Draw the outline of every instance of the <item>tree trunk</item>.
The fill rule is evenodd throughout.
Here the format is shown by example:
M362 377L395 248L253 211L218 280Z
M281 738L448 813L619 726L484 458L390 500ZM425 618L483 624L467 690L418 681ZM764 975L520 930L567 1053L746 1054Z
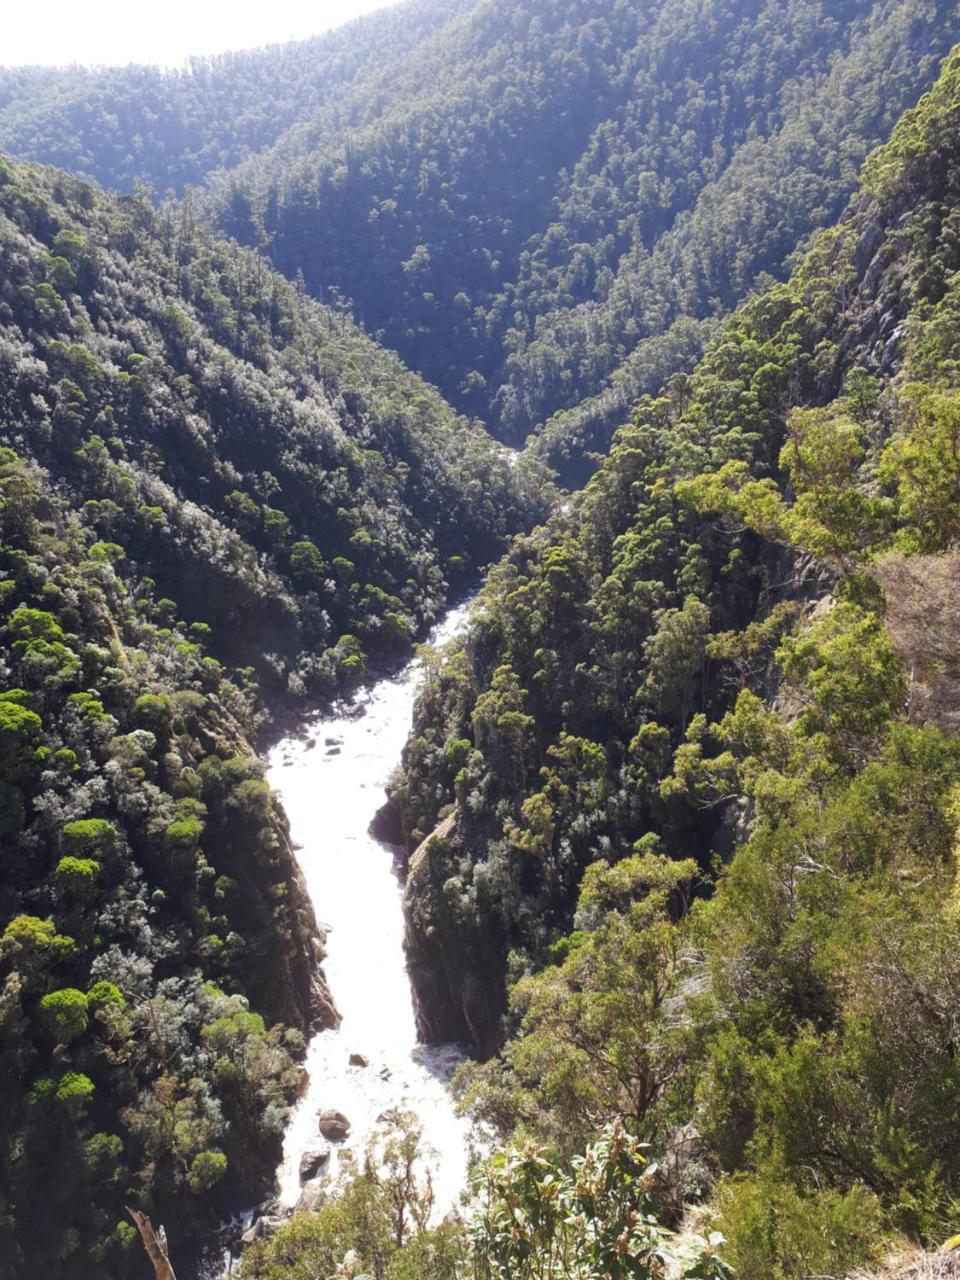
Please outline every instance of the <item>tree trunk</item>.
M165 1235L161 1226L159 1233L155 1232L150 1220L146 1215L128 1207L128 1211L141 1236L145 1249L154 1269L157 1280L176 1280L168 1255Z

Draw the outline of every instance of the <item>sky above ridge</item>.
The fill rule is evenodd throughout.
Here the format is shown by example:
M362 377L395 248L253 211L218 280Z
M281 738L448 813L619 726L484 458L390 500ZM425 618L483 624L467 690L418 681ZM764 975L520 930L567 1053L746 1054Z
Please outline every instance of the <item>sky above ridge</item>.
M131 62L178 66L189 56L220 53L313 36L397 0L258 0L163 0L162 4L136 5L127 0L44 0L40 3L17 2L11 3L0 27L0 65L124 65Z

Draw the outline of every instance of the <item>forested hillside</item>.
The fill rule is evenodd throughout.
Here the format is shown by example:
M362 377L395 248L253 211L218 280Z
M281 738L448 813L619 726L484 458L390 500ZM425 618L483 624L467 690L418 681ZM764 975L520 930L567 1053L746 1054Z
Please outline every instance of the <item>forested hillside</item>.
M656 1195L663 1213L708 1195L743 1280L845 1274L876 1259L891 1231L936 1242L955 1232L960 1183L957 1057L956 850L960 772L957 647L960 250L960 55L952 55L935 87L868 162L849 218L820 236L786 283L763 290L721 327L693 375L675 375L656 398L645 397L586 490L536 534L521 541L491 577L467 639L440 663L423 695L397 794L413 845L442 825L412 859L407 890L408 939L426 1036L467 1035L490 1062L467 1073L467 1100L506 1134L526 1133L572 1154L618 1116L664 1155Z
M312 114L370 71L402 57L465 7L469 0L410 0L340 27L314 39L208 58L192 58L182 71L143 66L107 68L0 68L0 150L19 158L53 164L129 195L139 179L153 186L162 198L170 189L181 195L187 185L202 183L214 169L233 166L270 145L294 123Z
M960 50L960 10L946 0L413 0L316 41L193 64L184 71L0 72L0 145L59 161L75 173L0 158L0 1278L136 1280L146 1264L126 1206L166 1223L177 1248L211 1238L225 1215L270 1196L309 1032L339 1019L319 967L325 944L258 752L279 718L332 702L408 658L429 625L494 562L464 638L431 660L391 802L406 839L405 938L422 1039L471 1047L456 1088L498 1148L478 1172L468 1218L435 1223L414 1117L385 1111L383 1142L338 1185L299 1175L317 1212L258 1218L239 1274L246 1280L505 1280L759 1280L864 1279L892 1248L937 1246L960 1229L960 866ZM559 504L544 461L584 488Z
M939 62L960 33L955 4L912 0L861 0L825 7L815 0L712 2L705 6L672 0L654 10L621 0L602 3L482 0L403 60L365 80L215 185L216 216L228 232L264 248L278 267L321 296L333 288L352 300L356 315L457 404L513 443L561 410L540 446L571 481L586 475L585 450L603 449L635 398L699 355L712 319L738 301L763 272L779 272L802 236L839 216L863 158L932 80Z
M0 635L0 1081L0 1253L3 1277L141 1275L142 1255L124 1206L132 1202L175 1224L178 1243L213 1228L224 1211L271 1191L286 1113L299 1088L303 1032L337 1018L315 970L323 947L280 814L253 749L268 705L323 700L356 686L371 664L396 664L448 597L503 547L506 534L544 513L537 486L497 445L337 313L325 312L249 253L197 231L188 207L158 211L140 199L112 200L64 173L0 162L0 537L3 613Z
M0 72L0 146L25 157L49 161L128 191L141 175L160 192L208 181L201 205L229 234L264 251L282 272L325 300L346 298L355 316L457 406L512 444L538 432L530 447L572 484L583 481L636 399L697 359L716 321L766 273L781 274L802 238L839 217L863 159L929 84L960 29L954 0L854 0L827 8L818 0L712 0L705 6L671 0L653 13L629 0L522 0L410 0L314 41L193 63L182 74L140 69Z

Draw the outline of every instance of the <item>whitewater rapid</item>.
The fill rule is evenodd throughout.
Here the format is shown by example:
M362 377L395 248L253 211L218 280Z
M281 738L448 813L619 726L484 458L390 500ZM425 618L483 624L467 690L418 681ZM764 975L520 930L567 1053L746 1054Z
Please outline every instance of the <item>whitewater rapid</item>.
M329 1109L343 1112L352 1127L347 1141L333 1145L327 1185L347 1166L344 1152L360 1161L371 1139L392 1111L414 1112L422 1129L435 1193L435 1214L442 1215L456 1204L467 1180L469 1124L455 1114L448 1086L449 1076L463 1058L456 1045L429 1049L417 1044L412 998L403 949L402 890L395 871L395 851L369 835L369 822L383 803L386 783L401 759L422 674L421 662L414 660L397 676L361 693L342 713L310 721L302 735L282 741L269 754L267 779L282 801L318 921L328 930L324 973L343 1022L338 1030L318 1033L310 1042L305 1063L310 1084L288 1123L279 1178L279 1201L291 1209L301 1196L299 1173L302 1154L322 1145L316 1112ZM469 604L453 609L429 637L431 646L441 647L465 625ZM360 1055L369 1065L350 1066L350 1055Z

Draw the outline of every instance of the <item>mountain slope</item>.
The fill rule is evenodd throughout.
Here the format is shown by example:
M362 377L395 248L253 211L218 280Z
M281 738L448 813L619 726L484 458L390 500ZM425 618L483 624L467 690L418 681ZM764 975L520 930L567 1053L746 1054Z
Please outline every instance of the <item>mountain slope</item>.
M439 396L359 333L344 316L318 308L254 257L196 230L189 211L155 213L145 202L110 202L60 175L13 168L0 186L9 268L5 276L4 435L7 442L51 469L100 535L122 543L191 621L213 625L219 656L256 665L275 687L329 694L337 689L336 663L322 653L348 631L359 637L358 659L400 656L440 606L450 579L462 584L524 518L518 484L523 476L484 434L453 414Z
M284 819L265 783L254 748L270 708L332 697L362 681L368 664L393 665L407 655L418 632L512 532L544 510L535 477L339 314L324 311L252 255L195 229L187 207L175 217L140 200L112 199L64 173L0 161L0 447L0 592L0 865L0 1069L6 1102L0 1124L0 1252L5 1276L140 1275L142 1258L124 1206L137 1203L168 1223L176 1247L212 1229L223 1213L271 1191L287 1109L297 1095L303 1032L337 1017L316 972L323 942L300 882Z
M497 435L516 444L535 431L530 450L559 468L566 484L581 484L636 398L697 359L718 315L735 305L764 273L781 274L802 238L838 217L864 157L929 83L960 31L952 0L853 0L827 10L813 0L670 3L653 13L634 4L487 0L416 0L314 41L203 63L175 76L131 68L100 73L27 71L0 75L0 145L125 187L141 172L161 190L207 179L203 209L232 235L267 252L276 266L320 297L348 300L356 316L465 412L481 417Z
M315 39L208 58L192 58L180 72L135 65L115 68L0 68L0 150L23 159L56 165L130 195L138 178L150 184L162 195L170 188L180 195L188 184L201 184L214 169L232 166L273 143L289 126L314 112L372 70L403 57L465 7L466 0L411 0L356 20Z
M505 963L511 987L503 1053L459 1074L467 1100L505 1139L480 1175L468 1224L411 1225L429 1191L416 1181L416 1136L407 1129L403 1161L371 1161L336 1200L300 1217L245 1254L240 1275L261 1280L332 1273L349 1250L349 1266L389 1277L568 1280L573 1275L759 1280L954 1274L960 1162L954 1138L960 1118L958 917L960 542L960 51L865 169L849 216L816 240L787 283L763 290L721 327L696 370L645 401L582 496L509 556L486 591L472 633L432 670L403 790L408 821L442 823L411 860L407 900L415 964L437 956L432 1014L481 1038L491 972Z
M710 1193L739 1276L847 1274L875 1258L889 1229L936 1243L952 1232L960 1169L949 1135L957 1122L956 830L960 756L957 733L958 366L960 55L952 54L935 86L867 163L849 217L817 240L788 280L750 299L721 327L692 376L675 375L658 398L645 398L582 496L514 550L491 577L471 632L425 689L397 797L413 844L440 825L411 861L406 900L408 941L426 1038L467 1035L486 1056L508 1035L503 1053L467 1080L471 1102L501 1130L533 1131L570 1153L616 1116L665 1153L660 1202L674 1209Z
M274 263L318 293L334 287L353 301L356 314L461 407L482 417L504 438L516 441L558 411L568 411L539 446L574 481L585 474L584 451L604 447L633 399L697 356L710 319L736 302L763 272L780 272L800 238L839 215L863 158L923 90L960 30L954 4L852 3L826 10L808 3L692 6L679 0L650 13L634 4L509 4L484 0L388 71L359 83L338 102L214 185L218 220L230 233L267 249ZM600 401L576 408L585 397L602 394Z

